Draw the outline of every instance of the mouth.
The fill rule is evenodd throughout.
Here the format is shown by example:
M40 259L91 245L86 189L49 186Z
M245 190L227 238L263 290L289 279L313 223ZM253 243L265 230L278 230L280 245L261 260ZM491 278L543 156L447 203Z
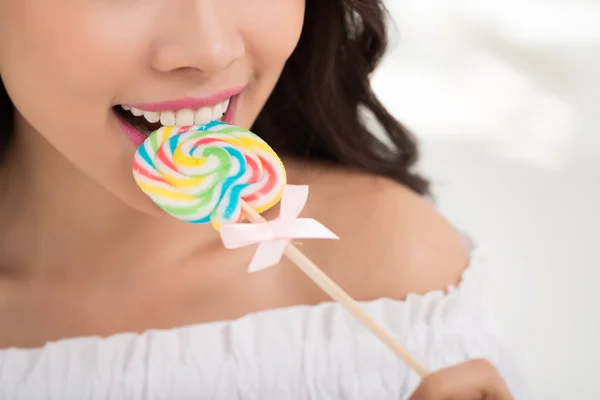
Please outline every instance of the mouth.
M124 121L139 132L146 137L159 128L166 126L184 127L196 125L201 126L217 120L229 122L234 96L213 104L194 109L190 108L168 109L161 111L150 111L126 105L118 105L113 107L113 111Z

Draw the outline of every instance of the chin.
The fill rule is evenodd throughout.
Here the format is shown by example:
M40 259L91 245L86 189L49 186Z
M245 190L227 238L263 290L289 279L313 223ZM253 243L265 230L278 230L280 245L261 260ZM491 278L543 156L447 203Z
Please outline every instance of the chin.
M133 199L127 203L131 207L137 211L152 217L165 217L174 218L169 216L149 198L147 197L141 199Z
M109 189L113 194L117 198L134 212L140 213L152 217L168 217L173 218L168 215L143 192L138 188L133 179L130 181L118 188L111 188Z

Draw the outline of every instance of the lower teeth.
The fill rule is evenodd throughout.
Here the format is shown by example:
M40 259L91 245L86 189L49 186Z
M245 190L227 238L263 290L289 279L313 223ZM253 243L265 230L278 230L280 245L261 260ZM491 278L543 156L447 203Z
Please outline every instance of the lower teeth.
M147 136L148 136L152 133L148 127L144 125L136 125L135 128L143 134Z

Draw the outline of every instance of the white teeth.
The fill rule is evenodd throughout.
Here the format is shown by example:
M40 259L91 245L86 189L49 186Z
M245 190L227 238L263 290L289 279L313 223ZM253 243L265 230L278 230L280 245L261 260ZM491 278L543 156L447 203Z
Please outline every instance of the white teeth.
M172 111L163 111L165 112L160 112L160 121L161 125L166 126L174 126L176 121L175 118L175 113Z
M226 112L231 99L227 99L211 107L203 107L196 110L185 109L174 111L169 110L158 112L143 111L129 106L121 106L122 109L130 112L136 117L143 116L150 123L155 123L159 122L164 126L180 126L203 125L215 120L220 120Z
M151 123L156 123L160 121L160 113L156 112L143 112L143 115L146 120Z
M138 117L143 115L144 113L144 111L135 108L131 108L130 110L133 115Z
M151 133L149 128L142 124L139 124L134 127L142 133L146 135L150 135Z
M213 120L217 120L222 117L223 113L221 109L221 104L218 104L214 106L212 110L212 118Z
M185 110L180 110L176 112L175 119L175 124L178 126L190 126L194 125L194 111L187 109L183 109Z
M198 109L195 113L194 120L194 124L197 125L204 125L210 122L212 122L211 121L213 117L211 108L205 107L204 108Z

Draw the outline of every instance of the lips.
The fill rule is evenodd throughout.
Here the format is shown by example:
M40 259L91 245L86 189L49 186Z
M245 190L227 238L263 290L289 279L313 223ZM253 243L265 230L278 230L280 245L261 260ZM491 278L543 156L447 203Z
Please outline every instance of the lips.
M226 99L216 104L195 109L186 108L177 110L147 111L134 107L123 105L117 107L116 112L134 127L144 134L148 135L153 131L163 126L177 126L182 127L196 125L204 125L215 120L221 120L229 108L230 98Z
M240 90L224 92L209 98L199 99L184 99L172 101L134 105L119 105L112 108L117 116L125 134L138 146L154 131L164 126L170 126L183 127L195 125L201 126L217 119L232 124Z

